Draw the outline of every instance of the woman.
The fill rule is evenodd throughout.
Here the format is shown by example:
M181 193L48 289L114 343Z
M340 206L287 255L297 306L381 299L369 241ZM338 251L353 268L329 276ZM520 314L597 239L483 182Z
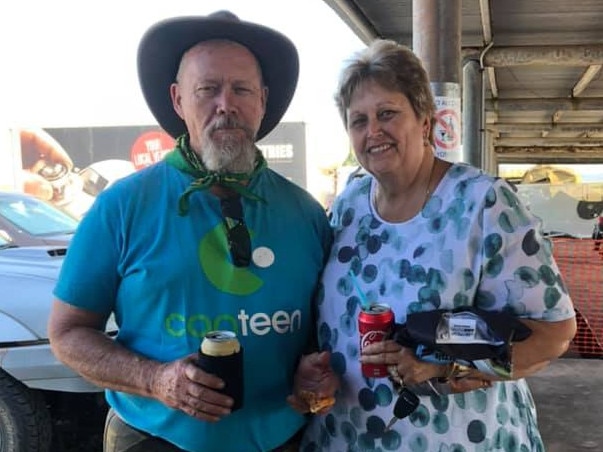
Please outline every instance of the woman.
M432 146L435 107L427 75L418 58L406 47L380 39L350 61L341 74L336 100L359 162L370 175L354 179L334 203L331 216L336 239L322 279L324 289L319 301L319 340L321 348L332 351L332 364L341 377L341 389L331 413L313 418L305 436L302 451L333 450L475 451L504 450L543 451L532 397L524 379L566 351L576 329L573 307L552 257L550 243L541 236L540 221L527 211L505 180L494 178L466 164L452 164L434 157ZM512 344L512 375L485 373L472 369L418 360L414 350L389 340L359 350L358 317L362 298L391 305L397 323L404 324L409 313L465 306L512 314L532 330L528 339ZM410 415L387 428L396 400L395 383L418 389L420 405ZM361 363L386 364L394 378L364 378L361 373Z

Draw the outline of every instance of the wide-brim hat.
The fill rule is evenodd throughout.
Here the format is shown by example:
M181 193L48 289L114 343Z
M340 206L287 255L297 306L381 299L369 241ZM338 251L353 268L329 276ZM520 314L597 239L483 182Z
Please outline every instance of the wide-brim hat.
M186 125L174 110L170 94L170 85L174 82L182 56L189 49L200 42L214 39L234 41L244 46L252 52L258 61L261 69L264 83L268 88L266 111L257 134L257 139L264 137L277 125L285 113L291 101L297 84L299 72L299 59L295 45L285 36L279 32L258 24L242 21L235 15L227 11L221 11L205 16L191 16L171 18L158 22L146 31L139 44L137 62L139 80L144 97L151 111L161 127L174 138L186 132Z

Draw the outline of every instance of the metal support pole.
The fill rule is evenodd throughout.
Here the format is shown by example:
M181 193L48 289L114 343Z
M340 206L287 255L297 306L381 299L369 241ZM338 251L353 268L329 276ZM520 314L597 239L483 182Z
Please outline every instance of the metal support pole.
M436 103L436 114L434 131L436 146L435 152L437 156L450 161L462 161L461 144L461 102L460 98L461 48L461 0L413 0L413 50L423 62L429 77Z
M461 0L413 0L413 50L423 62L432 82L460 83L461 56Z
M487 133L484 135L485 139L485 151L484 156L486 161L485 170L489 173L498 177L499 173L499 168L500 160L498 155L494 146L494 138L492 133Z
M487 169L487 164L483 147L484 119L484 74L477 60L469 59L463 65L462 113L462 160L482 169Z

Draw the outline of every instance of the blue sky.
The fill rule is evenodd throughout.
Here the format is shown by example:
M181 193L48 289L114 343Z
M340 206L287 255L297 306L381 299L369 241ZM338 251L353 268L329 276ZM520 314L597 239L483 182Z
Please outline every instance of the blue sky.
M277 29L288 35L298 47L301 64L300 79L297 92L284 120L306 122L309 158L313 150L323 155L319 166L330 165L329 157L337 160L347 145L343 128L333 105L332 96L342 61L364 45L322 0L174 0L141 2L108 0L94 2L67 0L22 0L18 2L4 2L0 9L0 43L9 63L3 65L4 82L1 93L9 126L65 127L115 125L150 124L155 122L148 110L140 93L135 66L136 51L139 38L152 23L170 16L185 15L203 15L221 9L229 9L243 19L258 22ZM333 148L334 152L325 154L325 148Z

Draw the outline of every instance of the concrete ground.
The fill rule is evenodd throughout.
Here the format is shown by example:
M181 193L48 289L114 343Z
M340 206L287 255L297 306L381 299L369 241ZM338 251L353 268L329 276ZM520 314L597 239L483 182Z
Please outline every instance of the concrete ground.
M537 406L540 431L543 437L547 452L599 452L603 451L603 430L602 426L603 416L603 360L569 359L563 358L554 362L546 369L528 379Z

